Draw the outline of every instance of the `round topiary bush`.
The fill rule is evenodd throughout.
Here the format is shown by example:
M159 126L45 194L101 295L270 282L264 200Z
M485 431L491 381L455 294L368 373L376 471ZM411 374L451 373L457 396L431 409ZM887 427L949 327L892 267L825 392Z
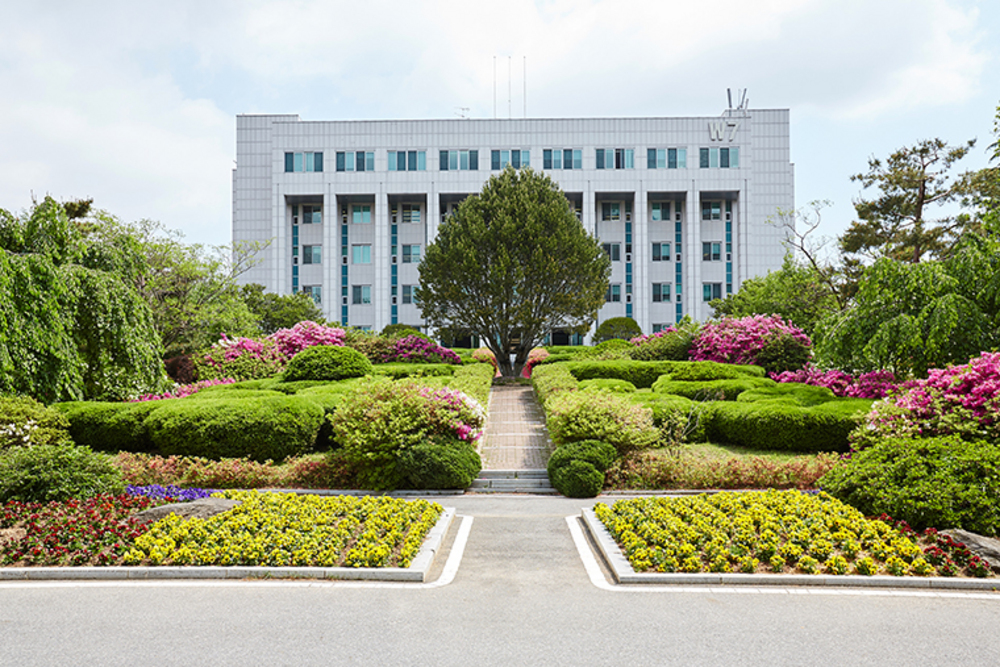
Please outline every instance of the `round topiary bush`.
M125 485L120 471L109 456L95 452L88 448L69 445L38 445L29 447L14 447L0 454L0 503L14 500L24 502L41 502L60 501L72 498L85 498L103 494L119 495L125 492Z
M820 488L868 515L888 514L898 520L904 520L917 531L927 527L959 528L990 536L1000 535L1000 505L995 501L1000 495L1000 449L987 441L966 441L955 435L944 437L922 438L885 438L863 451L853 453L851 459L832 469L816 482Z
M550 475L550 480L552 484L559 492L568 497L575 498L591 498L599 494L603 487L605 475L589 462L577 459L573 459Z
M398 466L402 481L401 486L410 489L467 489L482 469L482 463L479 455L471 444L456 438L440 437L419 444L401 452L398 461Z
M364 355L351 347L324 345L307 348L295 355L289 363L283 375L283 380L287 382L308 380L319 381L331 381L364 376L372 373L372 364Z
M627 341L642 335L641 329L634 319L629 317L615 317L604 321L597 328L594 334L593 342L597 344L614 339L621 339Z
M581 460L589 463L602 473L606 471L613 463L617 457L617 452L611 444L597 440L586 440L564 444L557 448L550 457L547 466L550 479L556 471L573 460Z

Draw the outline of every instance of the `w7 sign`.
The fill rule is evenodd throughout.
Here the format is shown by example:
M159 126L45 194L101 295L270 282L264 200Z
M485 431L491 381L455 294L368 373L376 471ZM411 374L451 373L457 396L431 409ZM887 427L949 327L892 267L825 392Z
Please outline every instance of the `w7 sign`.
M708 124L710 140L715 141L721 141L725 140L726 129L730 130L728 141L733 142L740 124L739 121L731 120L720 120L718 121L710 121Z

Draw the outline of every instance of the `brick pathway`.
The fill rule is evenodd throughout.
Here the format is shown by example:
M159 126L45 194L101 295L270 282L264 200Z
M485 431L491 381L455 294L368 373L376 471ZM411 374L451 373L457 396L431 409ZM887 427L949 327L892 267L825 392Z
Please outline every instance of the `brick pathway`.
M496 386L491 390L485 438L480 450L484 470L513 470L544 469L553 448L546 427L543 413L537 402L532 388L528 386Z

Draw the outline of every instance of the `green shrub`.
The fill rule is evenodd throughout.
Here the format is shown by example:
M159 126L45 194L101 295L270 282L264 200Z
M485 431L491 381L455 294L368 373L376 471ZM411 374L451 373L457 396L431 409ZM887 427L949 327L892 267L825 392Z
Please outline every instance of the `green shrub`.
M754 359L756 364L765 368L768 373L780 373L788 371L796 371L802 369L812 358L811 347L806 345L800 337L796 337L788 333L783 333L767 340Z
M30 397L24 396L0 397L0 451L13 446L25 446L47 444L71 444L70 435L68 431L69 423L60 411L50 408Z
M481 470L482 463L479 455L469 443L450 437L442 437L419 443L400 453L398 463L403 487L410 489L464 489L470 486Z
M648 409L633 404L625 397L607 392L596 391L580 392L563 392L554 396L546 403L547 423L551 437L557 445L584 440L600 440L611 444L622 454L655 446L660 436L653 422L651 413Z
M742 402L728 402L715 405L707 416L706 435L712 441L739 445L754 449L772 449L805 452L846 452L849 448L847 436L855 428L872 402L865 399L841 399L812 407L801 407L780 401Z
M817 484L832 495L869 515L885 513L898 520L904 520L917 530L928 527L959 528L994 537L1000 530L1000 449L987 441L964 441L958 436L928 438L887 438L862 451L853 453L851 459L843 462L821 478Z
M246 457L259 462L270 460L280 461L289 456L305 453L313 449L323 417L323 408L306 397L279 395L275 397L226 399L220 396L217 400L198 400L184 399L168 402L152 412L145 421L154 448L166 455L198 456L213 459Z
M377 364L390 357L395 349L395 340L375 333L350 328L345 330L345 345L359 352L373 363Z
M620 339L627 342L634 338L642 335L641 329L634 319L630 317L613 317L602 322L595 331L593 338L593 343L598 344L615 339Z
M279 391L269 390L231 389L228 390L208 391L201 391L179 400L194 401L210 401L219 400L232 401L238 399L256 399L280 397L287 395Z
M763 378L767 376L764 368L758 366L727 364L711 361L693 361L675 364L667 375L669 380L678 381L710 381L715 380L738 379L749 377L756 377Z
M631 393L636 391L636 387L631 383L624 380L612 379L595 379L583 381L579 383L579 390L599 390L608 391L616 393Z
M353 393L361 379L352 379L333 383L328 383L304 389L295 395L301 398L312 401L321 407L324 416L319 429L314 447L315 451L325 451L335 449L339 446L334 437L330 419L345 397Z
M689 353L699 329L698 324L690 320L687 320L678 325L676 330L650 336L636 346L630 353L632 359L643 361L662 361L666 360L685 361L689 359Z
M82 402L59 404L59 409L64 413L70 424L69 431L75 443L99 451L115 453L120 451L137 452L151 452L152 446L145 420L151 412L165 404L176 402L184 399L166 399L166 400L130 403Z
M435 376L448 377L452 376L459 367L453 364L435 363L423 363L419 364L406 362L393 362L375 365L372 372L376 375L384 375L396 379L407 377L431 377Z
M0 503L15 500L25 502L41 502L60 501L72 498L86 498L101 494L122 494L125 490L122 474L114 465L110 457L85 447L66 445L39 445L30 447L14 447L0 454Z
M608 443L597 440L585 440L565 444L557 448L551 455L546 468L551 479L556 470L564 466L573 460L582 460L589 463L602 473L606 472L617 458L616 448Z
M531 381L539 402L544 406L551 397L560 393L577 391L579 383L570 371L567 365L562 363L553 365L547 364L541 364L533 369Z
M706 438L706 424L715 403L710 402L694 401L683 396L645 392L638 392L629 396L630 400L651 410L654 425L660 430L662 443L667 446L680 444L684 442L704 442Z
M289 382L281 381L275 383L266 388L269 390L287 395L294 395L304 390L316 387L324 387L334 383L334 382L319 380L304 380L300 381L293 381Z
M401 338L406 336L415 335L425 339L430 340L427 336L414 327L406 324L397 323L388 325L382 330L381 335L383 337L392 339Z
M568 497L575 498L589 498L597 496L603 488L605 475L589 462L577 459L573 459L563 466L557 469L554 474L549 476L551 483L559 492Z
M593 348L593 353L598 354L611 351L622 351L620 350L630 351L636 346L628 340L617 338L612 338L596 344Z
M578 382L593 379L616 379L628 381L638 388L649 388L662 375L672 372L678 362L665 361L655 362L649 362L629 360L614 361L580 361L567 363L566 367Z
M655 393L681 396L700 401L735 401L741 393L759 388L772 386L777 383L767 378L753 377L748 376L736 379L707 381L701 382L671 381L669 375L661 377L652 387Z
M319 345L307 348L295 355L288 364L283 375L283 381L290 382L306 380L323 381L331 381L368 375L372 373L372 364L365 355L350 347L327 345Z
M383 378L370 378L343 400L330 420L337 442L341 444L345 457L357 470L359 482L366 488L385 490L398 488L405 480L399 462L405 452L431 439L446 437L474 442L485 420L485 412L478 403L467 401L444 389L432 392L412 381L405 380L393 382Z
M837 400L836 396L829 388L797 383L779 383L773 386L763 387L743 392L737 398L737 402L751 402L781 400L805 407L810 407Z

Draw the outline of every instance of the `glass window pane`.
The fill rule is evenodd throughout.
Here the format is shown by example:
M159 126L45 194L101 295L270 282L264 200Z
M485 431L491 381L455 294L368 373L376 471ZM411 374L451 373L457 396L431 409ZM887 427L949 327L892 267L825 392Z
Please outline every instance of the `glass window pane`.
M501 159L499 150L491 150L491 170L499 170L501 167L500 161Z
M526 166L524 167L530 166L530 150L521 150L521 166Z
M739 168L739 147L731 147L729 150L730 155L729 159L730 163L730 168Z
M721 148L720 151L720 168L729 168L729 148Z
M284 172L294 172L294 158L293 153L287 151L284 155Z
M520 168L521 164L520 157L520 150L515 150L511 152L510 165L516 169Z
M667 149L667 168L674 169L678 168L678 153L677 149Z
M374 171L374 152L370 151L365 153L365 157L366 171Z
M449 152L443 150L439 152L439 170L445 171L449 170Z
M710 168L719 168L719 149L715 148L711 148L709 151L710 161L709 159L710 164L709 165Z
M682 148L677 150L677 164L678 168L687 168L687 158L686 149Z
M625 149L625 161L624 168L629 169L634 169L634 149Z
M417 171L417 151L408 151L406 155L407 161L407 171Z
M647 151L647 168L652 169L657 169L657 149L648 148Z
M709 148L700 148L699 151L699 164L700 168L709 168Z
M397 153L394 151L388 151L388 158L387 162L388 166L388 171L397 171Z
M459 167L459 151L449 151L449 159L448 161L450 170L457 170Z
M478 170L478 150L470 150L469 153L469 170Z
M596 169L605 169L605 162L604 149L596 149Z
M552 169L552 149L543 149L543 169Z
M426 168L426 151L417 151L417 171L424 171Z
M316 172L323 172L323 152L319 152L314 154L314 163Z
M303 153L294 153L294 172L303 172Z
M313 153L308 153L308 152L304 154L305 162L304 167L304 171L309 172L314 172L314 164Z
M345 171L345 152L336 152L336 171L340 172Z
M460 162L459 169L464 170L469 170L469 155L468 151L460 151Z

